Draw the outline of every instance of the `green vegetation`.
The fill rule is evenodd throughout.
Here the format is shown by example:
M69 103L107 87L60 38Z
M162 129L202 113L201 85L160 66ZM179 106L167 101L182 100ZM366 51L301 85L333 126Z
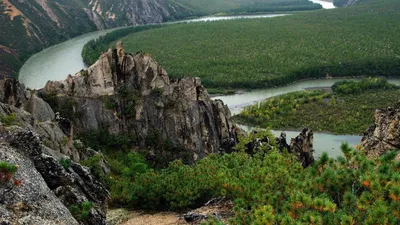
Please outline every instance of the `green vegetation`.
M18 168L18 166L9 162L0 160L0 200L2 196L3 195L8 192L15 186L19 186L21 185L21 181L17 179L13 179L13 177Z
M385 108L390 105L397 103L400 92L397 86L391 85L385 79L369 78L359 82L351 81L336 82L333 86L334 93L319 90L295 92L268 99L260 103L248 107L242 111L239 115L235 116L235 120L243 123L276 129L300 129L306 127L319 131L326 131L341 134L362 134L370 125L374 123L373 116L376 108Z
M82 51L82 56L84 60L84 61L87 65L91 65L97 61L99 57L99 53L106 52L109 48L108 43L114 42L120 38L129 34L143 31L162 27L167 25L146 25L144 26L140 26L124 28L115 31L107 34L98 38L98 39L93 40L86 43Z
M13 175L17 170L18 168L16 165L9 163L5 161L0 161L0 171L2 175L7 174ZM1 178L3 178L2 176Z
M260 19L221 21L209 23L195 23L171 25L164 27L141 32L136 32L121 39L124 43L127 52L136 52L140 50L151 53L155 58L168 72L171 77L194 76L201 77L203 83L207 88L238 89L263 88L287 84L301 79L312 78L324 78L328 75L333 77L354 76L398 76L400 72L400 45L398 41L400 26L400 2L387 0L369 0L353 6L331 10L327 10L299 13L284 17ZM100 43L112 47L115 43Z
M71 160L69 159L60 159L59 162L63 167L66 171L70 166L71 164Z
M0 122L2 123L6 126L17 125L18 123L17 117L16 113L12 113L8 115L0 115Z
M365 92L367 90L383 90L398 89L399 87L394 84L390 84L386 79L378 78L365 78L360 81L346 80L338 82L337 82L332 86L332 90L336 93L341 94L353 94Z
M59 112L61 117L66 118L72 121L75 120L73 119L80 116L74 111L74 109L77 103L75 99L73 97L67 96L59 96L58 97L56 93L47 93L39 92L38 95L40 97L50 105L54 112ZM66 144L69 142L65 143Z
M225 12L236 13L250 13L267 12L288 11L311 10L315 9L319 9L322 7L318 4L314 4L307 0L205 0L201 1L191 0L169 0L170 3L175 3L182 6L192 11L197 12L204 14L209 14Z
M97 150L112 151L115 149L119 149L125 151L132 148L131 147L137 142L136 138L130 135L123 135L113 134L109 133L109 131L105 129L101 129L97 130L94 130L81 135L81 139L85 146L88 146L92 148Z
M278 12L282 11L284 12L295 11L314 10L318 9L322 9L322 6L319 4L315 4L310 1L306 0L307 1L301 0L295 0L291 1L289 0L285 1L277 0L273 0L271 1L254 3L252 4L242 6L242 7L231 10L230 12L236 14L244 14L265 12Z
M80 203L82 204L76 205L75 204L70 207L70 211L71 213L76 219L81 220L86 220L89 218L90 212L93 206L93 203L89 201L84 202Z
M180 160L172 162L164 169L154 169L145 164L144 158L136 153L130 153L129 157L112 159L112 174L107 177L112 196L112 204L145 209L184 209L199 206L213 197L225 197L234 201L234 215L230 220L230 224L397 224L400 220L400 215L398 210L400 206L400 162L393 160L398 152L390 152L377 159L367 159L361 151L350 148L347 144L341 145L344 156L335 160L330 158L325 154L311 166L305 169L296 161L294 156L286 152L279 154L273 143L272 149L264 146L252 156L245 153L243 148L239 146L234 153L219 155L210 155L193 165L185 165ZM273 140L272 134L267 131L262 135L268 135Z

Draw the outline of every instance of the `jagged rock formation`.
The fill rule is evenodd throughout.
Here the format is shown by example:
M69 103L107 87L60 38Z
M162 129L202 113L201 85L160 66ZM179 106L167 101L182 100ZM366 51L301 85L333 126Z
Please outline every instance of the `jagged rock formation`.
M69 139L60 128L58 122L54 120L54 113L48 104L14 80L10 79L0 81L0 98L0 160L19 165L15 178L21 180L22 184L7 193L0 183L0 224L105 224L105 208L109 195L107 190L90 173L88 169L67 158L78 160L84 154L75 149L72 144L66 143ZM77 221L68 210L74 205L79 205L86 201L94 202L94 207L90 209L89 217L83 220L79 217ZM70 162L69 168L64 168L60 163L62 159ZM43 145L42 140L48 142L47 146ZM39 118L46 120L39 122ZM24 110L30 110L33 114Z
M75 116L73 122L73 130L78 133L86 132L95 129L105 128L114 133L127 133L132 134L140 140L146 140L149 136L156 139L152 141L160 143L168 141L175 147L189 149L189 162L205 156L209 153L214 153L232 146L236 142L235 127L230 118L230 111L220 100L212 101L198 78L184 78L176 80L170 80L165 70L161 67L148 55L142 53L134 54L125 54L120 43L117 49L111 50L101 56L99 60L86 71L82 71L74 76L69 76L65 81L49 81L39 93L43 96L56 96L59 102L69 98L74 102L72 111L80 117ZM160 151L155 153L162 154Z
M304 128L300 134L295 138L292 138L290 144L290 149L289 151L295 154L296 154L297 158L305 168L306 167L310 165L314 162L313 151L314 153L313 144L313 131L307 128Z
M365 131L362 140L361 145L365 151L367 155L371 157L375 157L379 156L388 151L393 150L400 150L400 102L394 106L396 107L389 107L386 109L377 109L374 115L375 123Z

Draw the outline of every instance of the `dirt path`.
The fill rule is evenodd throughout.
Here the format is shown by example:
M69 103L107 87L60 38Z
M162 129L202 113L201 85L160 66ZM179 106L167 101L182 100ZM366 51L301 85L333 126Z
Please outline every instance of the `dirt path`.
M123 223L120 224L123 225L176 225L187 224L183 219L179 219L177 214L166 212L151 214L145 213L135 212L130 214L131 218L127 221Z
M217 202L198 208L187 213L186 216L189 214L190 216L195 215L201 215L201 219L197 216L191 219L186 218L190 222L186 222L185 219L178 217L184 215L173 212L159 212L137 211L129 211L126 209L112 209L108 210L107 216L107 220L110 225L200 225L204 218L203 216L217 216L220 220L226 224L228 224L228 218L234 215L232 210L233 204L231 201L221 200L216 199Z
M108 211L107 218L108 222L112 225L179 225L188 224L182 219L178 219L178 214L171 212L157 212L153 213L141 211L129 211L125 209L113 209Z

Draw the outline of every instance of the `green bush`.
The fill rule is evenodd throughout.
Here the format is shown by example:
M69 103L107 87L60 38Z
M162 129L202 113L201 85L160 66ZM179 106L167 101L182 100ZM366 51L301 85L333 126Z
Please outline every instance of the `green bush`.
M0 161L0 172L4 174L7 174L5 173L12 175L17 171L18 167L16 165L9 163L5 161Z
M170 78L177 78L186 76L199 77L207 88L224 89L244 89L265 88L289 84L302 79L334 77L375 76L398 77L400 73L400 59L397 54L400 50L398 39L398 32L400 25L399 1L379 0L369 0L362 4L331 10L320 10L295 14L283 17L258 19L221 21L210 23L199 23L177 24L139 32L125 33L101 44L112 45L118 40L124 41L126 52L133 52L142 51L151 53L160 65L167 70Z
M315 131L326 131L341 134L362 134L373 122L373 116L376 108L384 108L397 103L400 92L397 87L390 84L386 86L379 85L377 89L373 86L367 86L370 88L363 88L362 92L353 93L353 90L361 90L361 88L348 88L351 84L355 84L354 87L358 87L367 82L362 81L360 82L341 82L334 85L334 93L317 90L318 91L301 91L274 97L247 107L238 115L234 116L234 120L243 124L249 124L262 127L269 127L273 129L302 129L307 126ZM365 79L366 81L379 79L375 78ZM346 87L346 90L341 88Z
M3 195L8 192L15 186L20 186L21 184L21 180L17 179L14 179L13 177L18 168L18 166L14 164L4 161L0 161L0 194L0 200L2 196L1 195Z
M18 124L17 117L16 113L12 113L8 115L0 115L0 122L4 124L6 126L16 125Z
M141 208L174 209L186 208L198 206L212 197L223 196L233 200L235 216L229 221L232 224L397 224L400 220L400 215L398 211L400 204L400 162L393 160L398 152L390 152L377 159L367 159L363 153L344 144L342 148L344 156L335 160L330 158L325 154L310 167L304 169L296 160L294 156L286 152L281 154L276 150L262 151L252 157L240 151L219 156L210 155L191 166L182 164L180 160L170 163L168 168L160 170L150 169L143 173L136 174L134 179L129 180L116 178L112 187L112 193L118 193L118 200L120 204Z
M81 139L85 146L88 146L96 150L106 150L106 151L110 150L110 151L118 149L119 150L127 150L131 148L136 142L136 138L132 136L127 134L113 134L108 131L109 130L103 129L97 129L99 130L94 130L81 134L80 141Z
M93 203L89 201L85 201L87 202L82 202L82 203L77 205L75 204L70 206L70 211L73 216L78 220L85 220L89 219L91 209L93 208Z
M60 159L59 162L66 171L70 166L71 164L71 160L69 159Z
M399 87L394 84L390 84L386 79L382 78L365 78L360 81L358 81L346 80L337 82L332 86L332 90L336 93L341 94L353 94L365 92L367 90L383 90L398 89Z

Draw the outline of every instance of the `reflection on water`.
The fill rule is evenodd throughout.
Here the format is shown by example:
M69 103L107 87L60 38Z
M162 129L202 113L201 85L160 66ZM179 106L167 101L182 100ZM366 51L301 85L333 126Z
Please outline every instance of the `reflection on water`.
M223 20L238 19L245 19L264 18L268 18L284 16L289 15L287 14L266 14L264 15L248 15L230 16L210 16L185 21L188 22L206 22Z
M336 8L333 4L333 2L324 1L318 0L309 0L309 1L320 4L324 9L331 9Z

